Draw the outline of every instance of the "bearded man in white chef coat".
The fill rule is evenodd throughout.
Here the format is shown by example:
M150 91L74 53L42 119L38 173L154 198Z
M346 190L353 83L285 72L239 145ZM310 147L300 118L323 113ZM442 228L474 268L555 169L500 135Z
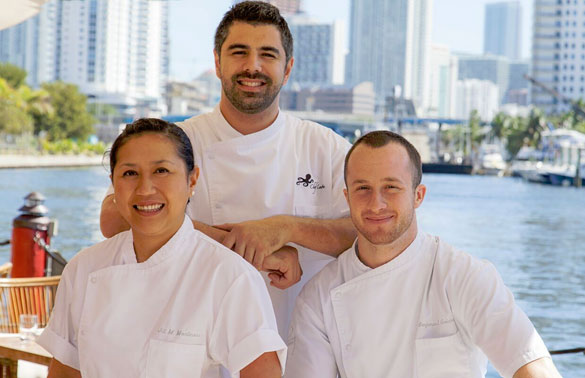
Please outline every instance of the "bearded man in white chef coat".
M492 265L455 249L441 240L418 230L415 209L422 204L427 189L421 184L422 168L419 154L413 146L400 135L387 131L378 131L364 135L353 145L345 160L346 197L358 236L354 245L307 283L297 299L289 334L287 366L285 376L289 378L357 378L365 377L476 378L485 376L488 358L503 377L560 377L543 342L528 318L515 303L513 296Z
M280 88L288 81L293 65L293 40L287 24L275 6L259 1L247 1L235 5L225 14L216 31L214 52L216 73L221 81L223 90L220 102L213 112L194 117L180 124L192 142L196 161L201 173L187 211L196 228L232 249L260 269L266 269L265 258L271 254L279 259L275 266L274 257L268 269L278 271L266 277L281 336L285 339L296 296L305 282L330 261L351 245L356 234L343 195L343 159L350 146L347 141L327 128L312 122L301 120L278 110ZM103 200L100 223L103 234L108 238L128 227L120 216L110 195ZM304 274L300 283L283 290L300 280L299 260Z

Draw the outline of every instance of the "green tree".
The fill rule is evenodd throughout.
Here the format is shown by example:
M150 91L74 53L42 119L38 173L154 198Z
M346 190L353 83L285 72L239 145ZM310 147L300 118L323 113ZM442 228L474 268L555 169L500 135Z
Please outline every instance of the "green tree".
M45 131L49 140L56 140L70 138L80 140L86 140L88 136L94 132L93 125L96 121L87 109L87 97L79 92L77 86L59 81L51 83L44 83L41 88L48 93L50 100L50 106L55 110L51 113L43 113L38 110L32 110L31 112L35 120L35 133Z
M491 132L494 137L501 140L505 138L511 127L512 118L503 112L499 112L493 119L491 123Z
M0 77L0 132L15 135L26 133L30 133L33 129L33 118L28 114L29 102L33 92L28 87L23 85L16 90L4 79Z
M27 76L27 72L19 67L9 63L0 63L0 78L3 78L11 87L16 89L23 85Z
M512 123L508 134L506 147L511 156L515 156L520 149L524 146L536 147L540 143L542 131L546 129L546 118L542 110L538 108L533 108L528 118L518 118Z

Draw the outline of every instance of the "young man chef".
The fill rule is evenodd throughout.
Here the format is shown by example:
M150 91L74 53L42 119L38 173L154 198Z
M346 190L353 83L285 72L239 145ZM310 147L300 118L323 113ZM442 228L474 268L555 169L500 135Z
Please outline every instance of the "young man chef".
M356 236L343 195L343 159L350 146L347 141L327 128L310 121L304 121L279 111L279 91L289 78L294 62L292 37L287 24L276 7L262 1L246 1L235 5L225 14L216 31L214 52L217 77L221 80L223 90L219 105L210 113L191 118L180 125L192 141L196 161L201 173L187 211L197 228L232 249L258 268L262 267L264 257L278 250L286 244L295 243L303 273L301 282L285 290L269 286L280 334L285 339L296 296L306 281L329 262L351 245ZM103 200L100 224L105 237L109 237L127 228L110 196ZM275 282L280 288L299 281L301 271L287 264L285 282Z
M427 189L421 183L422 172L420 157L415 148L400 135L387 131L377 131L361 137L350 150L345 160L346 197L358 236L354 245L307 283L297 299L289 334L289 345L286 378L371 377L476 378L485 376L488 358L503 377L560 377L543 342L528 318L515 303L513 296L492 265L455 249L440 239L418 231L415 210L423 201Z

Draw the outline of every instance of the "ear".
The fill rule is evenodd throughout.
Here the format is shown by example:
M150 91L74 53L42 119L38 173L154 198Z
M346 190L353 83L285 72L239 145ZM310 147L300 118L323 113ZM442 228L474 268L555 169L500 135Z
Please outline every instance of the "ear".
M198 166L195 166L193 170L190 174L188 180L189 178L189 189L191 193L193 191L195 186L198 179L199 173L200 173L199 168Z
M216 76L221 79L220 62L220 57L218 52L214 49L213 53L214 55L215 68Z
M343 191L346 201L348 204L349 206L349 200L347 188L344 188Z
M287 64L286 63L285 70L283 84L283 86L287 83L291 73L292 72L292 68L294 64L294 57L291 57L291 58Z
M419 184L415 190L414 207L415 209L419 207L422 203L424 199L426 192L426 186L422 184Z

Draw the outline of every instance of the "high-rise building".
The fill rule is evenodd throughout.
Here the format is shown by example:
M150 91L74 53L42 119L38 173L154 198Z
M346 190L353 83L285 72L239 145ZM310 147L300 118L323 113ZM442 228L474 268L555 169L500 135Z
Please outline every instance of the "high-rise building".
M485 9L484 40L484 54L504 56L511 60L517 60L521 58L521 31L522 9L520 2L516 1L509 1L486 4Z
M289 83L296 83L302 86L313 85L343 84L344 79L344 53L345 45L343 40L344 32L341 21L330 23L317 22L303 16L290 16L288 22L294 41L294 66Z
M0 31L0 62L7 62L20 67L27 72L27 84L37 88L42 82L55 80L58 66L57 55L59 48L56 44L57 40L61 2L52 1L43 5L42 10L38 15L10 28Z
M297 14L301 13L301 0L260 0L269 3L277 7L283 15L288 15ZM241 2L245 0L234 0L234 4Z
M470 79L487 80L497 85L499 95L498 96L499 103L502 103L509 85L510 79L510 64L507 58L499 56L489 56L467 55L462 54L458 56L459 62L458 79L463 80Z
M456 87L456 117L460 119L468 119L472 111L476 110L483 121L491 121L496 114L499 108L498 91L498 87L492 82L488 80L467 79L458 81Z
M357 83L365 81L373 81L379 101L393 95L395 86L399 86L404 97L413 99L417 106L421 106L426 86L428 55L432 17L431 12L432 0L351 0L350 50L346 64L346 78L348 83Z
M574 100L585 97L585 3L573 1L556 1L534 0L534 7L532 65L531 70L533 78L542 85L559 93L559 96ZM555 113L564 111L568 109L568 105L542 88L536 85L531 85L531 102L536 106L541 108L547 113Z
M436 45L432 45L430 50L429 69L429 78L428 76L429 90L425 93L424 110L423 114L430 117L445 117L449 118L455 116L455 99L456 85L458 78L458 59L452 55L447 46Z
M131 114L146 115L146 111L164 112L163 94L169 70L168 31L168 4L163 1L119 0L114 1L88 0L84 1L51 1L44 5L39 15L18 26L0 32L0 59L14 63L29 71L29 83L34 86L46 81L62 80L77 85L92 101L114 105L121 111Z
M514 62L510 62L509 67L509 77L510 77L507 91L504 98L504 103L516 103L520 105L527 105L527 98L529 83L525 76L530 73L530 65L528 61L516 61Z

